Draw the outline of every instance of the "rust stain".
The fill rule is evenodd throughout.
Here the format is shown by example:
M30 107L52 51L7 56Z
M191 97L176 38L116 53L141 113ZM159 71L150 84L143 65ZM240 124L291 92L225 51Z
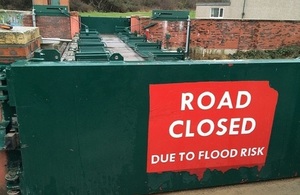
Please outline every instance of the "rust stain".
M1 151L0 154L0 192L4 190L5 192L6 190L6 185L5 176L7 172L6 168L7 162L7 156L5 151Z
M188 170L184 170L190 173L192 175L196 175L199 181L203 179L205 171L209 170L212 171L218 171L223 173L223 174L230 170L235 169L237 170L241 168L241 166L238 166L234 167L220 167L208 169L202 169ZM262 169L264 165L256 165L254 166L242 166L245 167L250 168L257 167L258 172L260 172ZM243 181L241 182L245 182L247 181Z

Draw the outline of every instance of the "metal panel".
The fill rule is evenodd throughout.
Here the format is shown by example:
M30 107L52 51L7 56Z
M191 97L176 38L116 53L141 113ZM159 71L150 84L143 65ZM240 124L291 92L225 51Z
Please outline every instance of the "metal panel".
M154 20L158 20L175 21L186 21L188 19L189 15L189 11L181 11L163 10L153 10L152 13L152 19Z
M68 7L67 6L51 5L34 5L35 13L38 16L60 16L69 17Z
M300 116L299 112L300 106L300 63L297 59L288 61L217 61L130 63L106 63L78 62L70 64L66 62L54 63L49 63L20 62L12 65L10 72L9 88L13 86L20 133L23 171L20 179L22 194L145 194L207 187L299 176L300 166ZM233 168L223 172L216 169L205 169L202 179L189 171L171 171L152 173L147 173L147 155L149 115L149 85L158 84L168 84L202 82L211 81L229 82L240 81L268 81L271 87L276 90L279 94L266 163L260 170L257 166L244 166ZM263 109L257 108L257 112L264 113Z
M94 29L98 31L100 33L107 34L111 34L115 33L116 27L116 26L129 27L130 25L130 18L117 18L99 17L81 17L81 23L88 26L90 30L91 29ZM82 29L85 29L85 26L82 26Z
M60 0L51 0L51 5L60 5Z

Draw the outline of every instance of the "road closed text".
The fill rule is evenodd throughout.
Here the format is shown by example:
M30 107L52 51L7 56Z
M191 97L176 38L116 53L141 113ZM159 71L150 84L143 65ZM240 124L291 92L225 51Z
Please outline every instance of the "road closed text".
M201 136L205 137L210 135L215 134L219 136L228 135L250 134L254 131L256 126L256 122L254 118L248 117L243 118L221 118L216 121L206 118L194 121L190 120L177 120L171 123L169 129L169 133L171 137L176 138L188 137ZM181 111L198 109L205 110L221 109L225 107L232 110L245 109L251 104L251 94L247 91L238 91L237 97L233 98L229 91L225 91L223 95L220 100L216 99L215 95L209 91L205 91L196 98L194 94L190 92L181 94ZM196 122L196 129L191 129L191 124ZM197 107L193 107L192 102L196 100ZM236 99L236 102L233 102L233 99Z
M253 166L262 167L266 161L278 94L276 90L270 87L269 81L231 81L229 82L202 82L159 84L154 84L149 86L149 116L148 137L147 160L147 173L157 173L167 171L180 171L204 169L224 169L221 167L228 167Z

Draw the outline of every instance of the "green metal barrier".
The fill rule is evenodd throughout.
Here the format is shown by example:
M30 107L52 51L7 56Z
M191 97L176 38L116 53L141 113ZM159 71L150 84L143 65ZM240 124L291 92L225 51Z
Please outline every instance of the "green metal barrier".
M165 52L159 51L161 52L150 52L149 55L149 59L152 60L158 60L156 61L163 60L183 60L185 59L185 55L184 53L172 52Z
M78 46L79 48L88 47L92 48L95 47L104 47L106 46L105 43L99 42L92 42L80 41L79 43L78 41Z
M103 41L100 39L99 40L84 38L86 39L79 39L77 43L80 45L81 44L88 43L86 44L91 44L95 43L96 44L100 44L98 43ZM104 44L103 42L102 44Z
M104 52L78 52L76 53L75 54L75 60L78 61L109 61L109 57L110 57L108 53Z
M115 26L115 33L119 33L123 34L124 33L131 34L131 32L129 26Z
M34 52L33 58L29 59L31 60L34 61L60 61L61 59L61 55L59 51L55 49L39 49L35 51Z
M100 46L95 45L93 46L89 46L83 45L85 46L80 46L79 48L79 52L88 52L90 53L95 52L108 53L109 51L104 48L106 47L99 45Z
M101 61L109 61L110 57L110 53L109 52L105 47L105 43L101 42L100 36L99 35L97 31L94 30L87 33L82 31L79 35L79 39L77 43L78 47L78 51L75 54L75 60L78 61L86 61L90 60Z
M135 45L135 50L144 49L149 49L147 48L153 49L157 49L161 50L162 44L163 43L159 41L157 42L153 42L137 43Z
M67 6L51 5L35 5L33 6L35 14L38 16L53 16L68 17L69 15L68 8Z
M195 61L173 62L137 62L133 63L108 62L42 63L20 61L7 68L9 96L13 101L18 119L21 144L21 152L22 170L19 174L20 187L22 194L148 194L190 189L199 189L209 187L293 177L298 177L300 172L300 100L300 60L263 60L259 61L249 60L247 61ZM197 149L196 158L194 158L192 148Z
M85 30L81 30L80 33L81 34L85 34L89 35L90 34L94 34L98 35L99 33L99 32L93 29L89 29L87 30L86 28Z
M93 29L97 30L100 34L114 34L116 31L116 26L127 27L131 26L130 25L130 18L118 18L100 17L91 17L87 16L89 17L81 17L81 23L89 27L89 29ZM85 26L82 26L82 29L85 29Z
M162 43L158 41L159 42L153 43L154 42L149 42L135 43L134 45L134 49L140 56L144 58L148 58L150 57L152 52L160 52L161 54L162 50L161 49Z
M186 21L188 19L189 15L189 11L182 11L164 10L153 10L152 13L152 19L155 20L175 21Z
M185 55L183 50L178 49L177 52L169 51L163 51L161 48L161 42L152 43L148 42L144 42L146 43L135 43L135 51L142 57L146 59L154 61L155 60L159 61L174 60L185 60Z
M134 47L136 43L142 43L147 42L147 40L145 36L125 36L127 37L123 37L122 40L123 41L129 46L132 47Z
M79 37L81 39L90 39L101 40L101 37L99 35L95 34L80 34Z
M141 43L145 43L148 41L145 39L140 39L142 38L138 39L135 39L127 40L126 43L130 48L134 48L137 46L135 45Z

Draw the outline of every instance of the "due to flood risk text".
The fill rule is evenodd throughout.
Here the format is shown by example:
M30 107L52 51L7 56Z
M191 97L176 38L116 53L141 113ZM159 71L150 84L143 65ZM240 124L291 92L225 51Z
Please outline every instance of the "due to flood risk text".
M165 154L155 154L151 156L151 164L166 163L178 162L189 161L197 160L201 161L202 160L219 159L223 159L241 157L241 158L246 157L248 157L263 156L265 151L265 147L254 147L250 148L242 148L238 150L239 149L231 149L217 150L205 151L191 152L193 151L188 152L184 152Z

